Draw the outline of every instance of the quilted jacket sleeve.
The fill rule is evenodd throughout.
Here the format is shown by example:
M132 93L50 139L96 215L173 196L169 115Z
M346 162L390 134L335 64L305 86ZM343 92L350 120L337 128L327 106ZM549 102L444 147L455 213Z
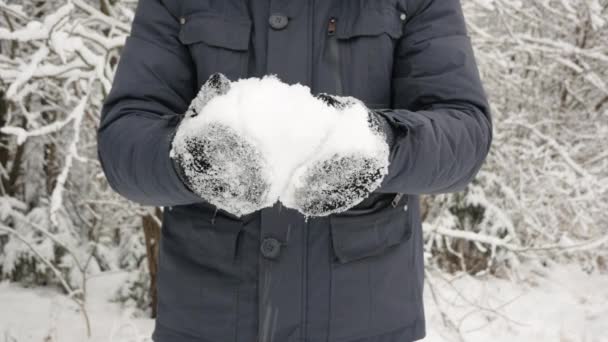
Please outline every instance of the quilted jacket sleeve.
M105 100L102 108L100 124L97 132L98 156L110 186L124 197L144 205L166 206L201 202L201 198L187 188L180 179L169 153L172 136L181 117L195 93L194 66L188 51L178 40L179 20L173 16L160 0L139 0L131 32L122 51L111 91Z
M481 82L470 40L467 33L460 0L420 0L409 2L408 15L403 36L396 46L392 85L392 109L380 109L376 111L388 120L395 133L395 140L392 145L389 172L378 192L398 192L412 194L427 194L451 192L463 190L479 170L488 153L492 138L492 124L489 107Z

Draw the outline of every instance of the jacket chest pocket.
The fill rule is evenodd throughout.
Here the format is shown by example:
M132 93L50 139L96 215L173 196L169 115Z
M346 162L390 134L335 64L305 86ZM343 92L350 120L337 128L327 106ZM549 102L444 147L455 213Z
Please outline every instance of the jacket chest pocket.
M237 255L239 238L243 222L222 216L219 212L214 219L213 209L207 209L176 206L163 215L162 237L160 243L159 268L157 287L158 291L158 324L172 330L208 341L234 340L236 332L235 328L236 322L238 284L240 283L241 265Z
M251 19L243 17L235 17L209 12L197 12L181 18L181 28L179 34L179 39L182 44L187 45L192 56L196 70L198 87L202 85L211 74L218 72L222 73L232 80L246 77L248 73L249 49L251 30Z
M336 17L334 36L340 52L340 64L342 81L344 85L345 94L359 98L372 107L387 107L390 103L391 78L392 74L394 50L398 40L403 34L404 17L405 13L397 9L396 5L381 0L374 6L356 1L343 1L335 11ZM331 36L331 26L328 32ZM330 36L329 42L333 41Z
M412 233L411 216L402 199L400 204L393 206L389 200L379 202L372 208L347 211L348 215L339 214L330 217L333 259L331 270L331 287L329 341L353 340L377 335L404 327L412 323L418 312L416 311L417 283L414 275L414 250L411 237Z

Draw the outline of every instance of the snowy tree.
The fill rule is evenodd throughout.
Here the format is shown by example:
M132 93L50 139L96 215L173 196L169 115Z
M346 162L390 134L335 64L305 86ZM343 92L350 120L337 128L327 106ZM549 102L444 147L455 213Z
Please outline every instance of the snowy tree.
M427 233L427 249L446 267L479 272L478 264L513 267L517 259L512 254L523 257L577 258L591 269L603 268L606 272L606 248L608 228L608 88L605 81L608 77L608 1L595 0L541 1L469 0L463 2L468 23L485 86L491 101L495 126L493 147L486 163L475 181L464 194L441 196L432 203L425 225ZM472 259L492 258L495 262Z
M115 269L140 270L139 263L127 261L145 256L145 248L129 243L131 236L141 233L141 220L150 210L124 200L109 188L100 169L96 151L96 132L101 104L110 89L114 71L132 19L134 3L74 1L0 1L0 9L3 14L0 24L0 92L2 96L0 110L0 209L0 277L29 284L59 284L70 296L86 291L86 277L96 272Z

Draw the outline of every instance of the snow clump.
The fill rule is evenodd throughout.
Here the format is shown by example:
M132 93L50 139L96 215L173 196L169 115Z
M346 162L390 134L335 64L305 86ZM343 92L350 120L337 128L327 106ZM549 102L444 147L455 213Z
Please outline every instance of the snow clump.
M243 79L231 82L221 74L214 74L201 89L178 128L173 141L171 156L181 164L192 189L204 199L220 208L239 216L270 206L280 200L284 206L296 209L308 216L322 216L346 210L360 202L379 186L387 172L389 148L383 134L362 102L350 97L313 96L309 87L299 84L289 85L272 76Z

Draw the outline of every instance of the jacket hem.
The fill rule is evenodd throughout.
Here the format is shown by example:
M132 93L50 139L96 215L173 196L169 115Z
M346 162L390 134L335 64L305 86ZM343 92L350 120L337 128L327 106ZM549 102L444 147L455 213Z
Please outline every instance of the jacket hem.
M419 318L411 324L391 331L364 337L355 337L343 338L331 341L332 342L411 342L420 340L426 337L426 332L425 321L423 318Z

